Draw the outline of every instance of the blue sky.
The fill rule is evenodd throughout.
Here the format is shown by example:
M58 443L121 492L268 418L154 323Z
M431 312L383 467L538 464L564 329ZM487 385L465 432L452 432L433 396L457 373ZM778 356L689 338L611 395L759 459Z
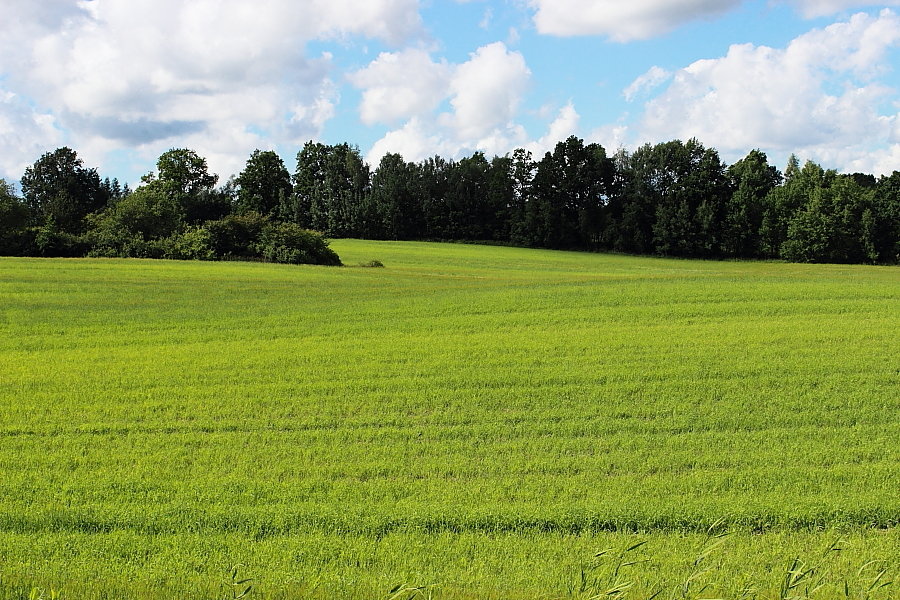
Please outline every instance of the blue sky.
M572 134L613 150L695 136L731 163L758 147L781 167L791 152L839 170L887 174L900 167L900 0L878 3L846 0L286 0L8 0L0 30L0 176L13 182L43 153L67 144L103 175L135 183L169 147L190 147L204 156L223 180L239 171L253 149L276 149L292 169L295 155L306 140L354 143L374 166L385 152L398 152L413 161L435 154L456 158L480 150L492 156L524 146L538 156Z

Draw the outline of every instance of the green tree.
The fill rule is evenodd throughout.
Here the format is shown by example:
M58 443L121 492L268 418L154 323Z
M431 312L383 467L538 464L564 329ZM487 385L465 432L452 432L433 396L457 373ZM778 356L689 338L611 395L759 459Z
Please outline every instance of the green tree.
M434 240L446 240L451 239L450 217L447 199L450 187L449 175L453 167L453 161L448 161L439 156L435 156L422 161L418 166L420 186L419 195L422 208L425 229L424 238Z
M20 255L25 252L28 241L27 226L29 222L29 213L28 208L24 202L16 196L13 185L8 183L0 178L0 256Z
M243 171L234 179L237 187L237 210L244 213L251 212L273 216L278 213L279 207L287 203L292 193L291 177L282 160L275 151L262 151L257 149L250 156Z
M653 225L653 242L655 251L663 254L692 257L708 257L720 255L722 224L725 218L727 201L731 191L725 173L725 168L715 149L704 147L696 138L684 143L678 140L660 144L655 148L657 171L654 185L657 198L655 221Z
M580 138L571 135L567 140L557 143L553 151L547 153L537 166L531 186L531 194L526 209L526 221L532 245L556 248L595 248L600 244L602 213L609 200L614 181L615 170L613 161L607 157L605 149L598 144L585 145Z
M487 204L489 163L482 152L476 152L470 157L465 157L458 161L450 164L447 174L447 189L444 197L446 204L448 221L446 234L449 239L460 240L486 240L491 239L490 229L493 216Z
M746 258L760 256L760 231L763 219L765 198L782 180L782 176L774 166L769 165L766 154L758 150L753 150L744 158L729 167L727 171L730 187L733 191L727 203L722 233L722 251L725 256Z
M32 165L26 169L21 181L22 192L32 220L33 225L65 234L76 235L82 234L85 228L84 218L89 214L105 207L108 200L96 170L84 168L82 160L78 157L76 152L66 146L45 154Z
M304 227L309 227L330 236L342 237L357 234L362 230L361 219L363 202L368 192L369 184L369 169L363 160L358 149L347 144L327 145L310 141L298 153L296 170L293 179L294 192L290 201L283 205L280 210L282 218Z
M537 166L530 151L520 148L514 151L511 158L509 178L512 185L512 197L509 214L509 241L518 245L530 245L531 241L536 238L534 231L536 227L529 219L528 207L533 197L532 191L534 178Z
M837 173L831 169L827 171L815 162L808 161L799 169L797 159L792 155L785 172L783 184L772 189L764 200L763 218L760 228L760 250L763 257L774 258L783 256L782 246L787 241L792 220L811 203L814 191L830 187L837 177ZM823 224L819 222L818 217L806 215L794 227L794 246L787 254L794 256L810 254L805 251L800 254L796 244L805 231L812 234L821 230ZM818 198L816 207L822 206L823 198Z
M91 228L87 237L92 247L91 254L99 256L108 256L162 258L164 253L157 241L177 235L185 226L185 212L176 195L168 193L166 187L155 181L142 186L105 211L90 218Z
M900 171L895 171L889 176L884 176L880 178L875 188L873 196L873 206L871 218L871 229L874 242L874 249L877 261L895 263L900 262Z
M227 185L220 189L215 188L219 176L208 172L207 161L192 150L184 148L170 150L162 154L157 161L157 175L150 174L144 177L145 185L155 186L183 209L185 222L189 224L199 224L209 220L218 219L231 212L233 198L231 186Z
M380 239L406 240L419 238L424 231L422 207L417 196L419 189L418 171L415 164L405 162L401 155L389 153L382 158L372 177L371 189L368 196L367 209L361 224L365 236Z

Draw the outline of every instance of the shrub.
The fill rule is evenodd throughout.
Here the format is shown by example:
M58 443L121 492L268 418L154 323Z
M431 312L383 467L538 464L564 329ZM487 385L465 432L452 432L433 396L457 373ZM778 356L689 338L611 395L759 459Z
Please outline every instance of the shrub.
M342 264L337 254L328 246L328 242L320 233L304 229L294 223L274 223L264 229L256 246L258 252L261 257L272 262L295 264L313 264L333 266L338 266Z
M163 258L179 260L213 260L217 257L211 246L211 233L203 227L190 227L184 231L158 241L157 243L161 250Z
M210 236L210 248L218 258L236 257L252 258L256 255L255 247L259 240L264 229L271 226L269 220L261 214L253 212L242 214L229 215L221 219L207 222L204 226Z

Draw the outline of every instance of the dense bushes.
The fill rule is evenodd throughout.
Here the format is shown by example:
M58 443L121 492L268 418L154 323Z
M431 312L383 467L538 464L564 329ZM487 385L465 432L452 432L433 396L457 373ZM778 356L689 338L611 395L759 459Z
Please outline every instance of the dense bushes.
M117 183L101 182L94 171L82 169L75 153L65 148L41 158L23 179L24 200L16 197L11 186L0 180L0 255L123 257L191 260L246 259L298 264L341 265L340 261L321 234L303 229L293 223L282 223L254 212L240 213L232 187L214 188L218 177L206 173L206 162L190 150L171 150L159 158L159 175L149 174L135 192L122 191ZM87 210L90 204L83 201L68 202L79 185L103 199L103 205L92 211Z

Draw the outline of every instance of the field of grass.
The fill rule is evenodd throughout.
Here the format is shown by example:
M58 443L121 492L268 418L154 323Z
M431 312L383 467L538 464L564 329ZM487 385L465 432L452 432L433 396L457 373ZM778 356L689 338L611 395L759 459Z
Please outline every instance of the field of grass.
M338 240L332 244L348 267L120 260L0 259L0 599L35 598L231 598L229 567L254 580L250 598L651 598L900 598L900 269L880 267L686 261L475 246ZM352 266L377 258L386 268Z

